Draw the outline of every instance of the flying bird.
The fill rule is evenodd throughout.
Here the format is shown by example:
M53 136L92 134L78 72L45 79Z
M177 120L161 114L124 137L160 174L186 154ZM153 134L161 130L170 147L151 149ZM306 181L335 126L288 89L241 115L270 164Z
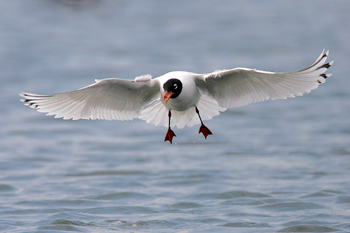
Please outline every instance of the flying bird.
M79 119L130 120L138 118L157 126L164 126L168 128L164 141L172 143L175 133L171 128L175 126L180 129L186 125L190 127L200 123L199 133L203 134L205 138L213 133L202 121L211 119L227 109L246 105L267 100L294 98L315 89L327 79L332 74L325 74L327 70L334 62L325 63L329 53L323 51L313 64L304 69L298 71L285 73L270 72L245 68L239 68L215 71L211 73L199 74L183 71L173 71L153 79L151 75L144 75L137 77L133 80L128 80L113 78L98 80L93 84L80 89L65 93L49 95L34 94L25 92L19 93L24 99L20 100L30 107L58 118L78 120Z

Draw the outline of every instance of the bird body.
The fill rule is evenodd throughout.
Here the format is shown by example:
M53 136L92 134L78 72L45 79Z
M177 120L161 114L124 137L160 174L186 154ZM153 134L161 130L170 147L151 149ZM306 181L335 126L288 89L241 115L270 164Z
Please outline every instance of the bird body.
M332 75L324 73L334 62L325 63L329 53L323 51L314 63L308 67L298 71L286 73L277 73L245 68L238 68L227 70L221 70L206 74L199 74L183 71L172 71L152 80L151 75L144 75L137 77L133 80L126 80L114 78L100 80L96 80L96 83L80 89L66 93L51 95L42 95L23 92L19 95L23 97L22 101L27 105L49 115L53 115L57 118L78 120L76 119L132 120L137 117L157 126L164 126L169 128L164 141L171 141L176 134L170 128L176 126L181 129L186 125L190 127L196 124L201 124L199 132L206 137L213 133L203 124L203 120L209 120L229 108L237 107L270 99L284 99L302 95L316 88Z

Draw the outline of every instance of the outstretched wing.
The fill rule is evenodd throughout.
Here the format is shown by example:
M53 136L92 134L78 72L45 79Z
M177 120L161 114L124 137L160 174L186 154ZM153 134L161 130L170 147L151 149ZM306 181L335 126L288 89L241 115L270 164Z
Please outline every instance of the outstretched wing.
M291 97L300 96L316 88L321 84L325 82L325 79L331 76L331 74L325 74L326 71L334 62L325 63L329 53L323 51L317 60L313 64L306 68L296 72L282 73L269 72L252 69L240 68L229 70L218 71L208 74L198 76L196 80L196 85L201 91L217 100L220 106L226 108L243 106L249 104L264 101L270 99L284 99Z
M19 94L26 99L20 100L27 105L38 110L40 112L45 112L49 115L55 115L56 118L71 119L75 120L80 119L94 119L117 120L131 120L138 116L144 107L158 97L160 89L158 80L154 79L149 75L136 78L135 80L126 80L111 78L112 79L96 80L95 84L70 92L52 95L42 95L23 92Z

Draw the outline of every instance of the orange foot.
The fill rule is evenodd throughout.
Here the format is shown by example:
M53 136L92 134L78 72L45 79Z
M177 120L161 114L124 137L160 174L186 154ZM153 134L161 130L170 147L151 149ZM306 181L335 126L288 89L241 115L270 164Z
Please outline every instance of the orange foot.
M208 128L203 124L200 126L199 133L203 133L203 134L205 138L206 140L208 135L212 135L212 132L208 129L210 128Z
M164 142L167 141L168 141L172 144L173 137L175 136L176 138L176 135L169 127L165 137Z

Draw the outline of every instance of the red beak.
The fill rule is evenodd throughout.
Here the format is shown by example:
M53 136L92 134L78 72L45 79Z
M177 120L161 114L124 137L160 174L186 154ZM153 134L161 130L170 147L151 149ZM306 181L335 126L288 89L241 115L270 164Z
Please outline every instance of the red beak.
M171 97L174 93L175 92L168 92L166 91L164 95L164 99L165 105Z

